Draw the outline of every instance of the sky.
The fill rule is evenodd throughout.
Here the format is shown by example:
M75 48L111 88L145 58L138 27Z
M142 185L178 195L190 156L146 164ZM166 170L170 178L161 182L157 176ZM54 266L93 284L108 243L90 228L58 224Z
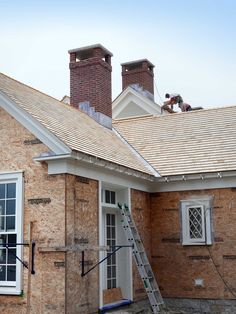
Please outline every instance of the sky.
M0 0L0 72L1 72L59 99L65 95L69 95L69 57L68 50L89 45L100 43L113 53L112 64L112 96L113 100L121 91L121 63L146 58L154 64L155 86L155 101L160 104L165 98L165 93L180 93L184 101L194 106L201 106L207 108L236 105L236 0L230 0L92 0L86 1L62 0L29 0Z

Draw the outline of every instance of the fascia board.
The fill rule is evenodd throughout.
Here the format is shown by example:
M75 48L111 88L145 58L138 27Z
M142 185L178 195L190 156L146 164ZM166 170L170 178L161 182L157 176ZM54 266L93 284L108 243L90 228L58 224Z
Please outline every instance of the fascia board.
M91 167L92 166L96 168L96 167L114 172L116 173L116 175L119 173L123 175L126 175L130 177L134 177L145 181L152 182L154 177L154 176L150 174L146 174L123 166L120 166L111 162L106 161L98 158L94 156L88 155L84 153L78 152L72 152L72 154L50 155L52 156L40 156L32 158L36 161L40 162L44 161L48 163L59 161L68 162L75 161L84 162L82 163L87 164Z
M83 160L77 160L72 158L68 159L62 159L57 159L47 161L48 167L48 175L56 174L60 174L67 173L79 176L81 176L96 180L100 180L104 182L111 182L117 185L133 188L147 192L151 190L150 186L151 186L152 182L140 177L141 178L126 174L128 173L124 173L126 172L120 173L113 170L105 167L101 167L100 165L96 164L90 164Z
M204 181L200 179L196 180L181 181L171 182L155 182L155 191L152 192L171 192L184 191L205 190L215 189L230 188L234 188L236 185L236 177L227 177L223 179L216 178L206 179Z
M174 175L161 175L161 177L157 180L160 182L176 182L193 180L197 180L201 179L203 181L206 179L211 179L218 178L220 179L230 177L236 177L236 171L234 170L230 171L221 171L217 172L201 173L192 174Z
M57 154L70 153L71 149L60 140L45 127L41 124L35 119L26 111L19 107L2 92L0 90L0 107L1 107L27 129L36 137L42 142L51 150Z
M46 161L47 162L53 160L60 160L58 159L62 160L63 158L63 160L67 159L72 158L71 154L62 154L58 155L44 156L42 156L34 157L33 160L40 162Z
M134 95L148 106L151 108L155 109L156 112L156 107L158 106L160 106L146 97L142 95L136 91L131 88L130 87L132 94L133 92L133 96Z
M228 171L226 172L219 172L203 174L196 174L181 176L171 176L167 177L167 176L159 178L155 178L155 183L153 183L153 187L155 186L156 192L167 192L178 191L201 190L205 190L221 188L234 188L236 185L236 171Z
M117 177L117 184L122 185L126 185L130 187L153 193L160 192L169 192L202 190L206 190L218 188L231 188L236 186L236 172L221 173L223 177L220 178L217 173L211 175L211 177L206 177L203 181L199 175L185 181L184 179L179 177L177 181L164 182L159 180L164 178L157 178L153 181L150 181L144 178L134 177L131 172L128 176L125 172L120 173L113 169L105 167L106 164L95 160L86 160L83 155L77 157L72 155L67 155L43 157L34 158L34 160L41 161L46 161L48 164L48 174L56 174L69 173L107 182L112 182Z

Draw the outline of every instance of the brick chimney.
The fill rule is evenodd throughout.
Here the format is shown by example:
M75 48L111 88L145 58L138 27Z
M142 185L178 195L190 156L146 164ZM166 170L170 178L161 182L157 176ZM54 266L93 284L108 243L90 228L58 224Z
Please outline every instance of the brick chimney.
M112 53L100 44L93 45L71 50L69 50L70 58L70 103L77 107L81 103L89 102L90 106L94 108L96 112L99 112L107 116L112 117L112 109L111 102L112 104L111 89L111 70L112 72L111 61Z
M142 60L130 61L132 62L123 63L121 64L122 68L122 90L123 90L130 85L134 84L138 84L142 86L145 90L149 91L153 96L154 92L154 75L153 70L154 66L151 62L146 59L140 59Z

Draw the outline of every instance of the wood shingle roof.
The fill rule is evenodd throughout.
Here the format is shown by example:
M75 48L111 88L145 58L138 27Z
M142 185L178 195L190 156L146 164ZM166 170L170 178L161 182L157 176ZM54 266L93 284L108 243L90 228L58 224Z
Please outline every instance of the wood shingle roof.
M141 154L145 160L149 163L163 176L186 174L201 173L236 170L236 106L211 109L151 117L118 120L113 123L114 128Z
M5 75L0 73L0 93L9 99L17 106L23 110L54 134L57 138L63 142L73 151L81 152L137 171L147 174L153 174L148 165L136 154L132 150L127 143L121 139L115 132L100 125L82 111L63 103L51 97L13 79Z

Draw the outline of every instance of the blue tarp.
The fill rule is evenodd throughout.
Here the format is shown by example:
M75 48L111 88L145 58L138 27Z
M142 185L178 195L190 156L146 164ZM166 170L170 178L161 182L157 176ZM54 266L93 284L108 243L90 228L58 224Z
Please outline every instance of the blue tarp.
M101 313L104 313L104 311L109 310L120 307L121 306L128 305L132 303L132 301L127 299L122 299L122 300L112 303L107 304L100 308Z

